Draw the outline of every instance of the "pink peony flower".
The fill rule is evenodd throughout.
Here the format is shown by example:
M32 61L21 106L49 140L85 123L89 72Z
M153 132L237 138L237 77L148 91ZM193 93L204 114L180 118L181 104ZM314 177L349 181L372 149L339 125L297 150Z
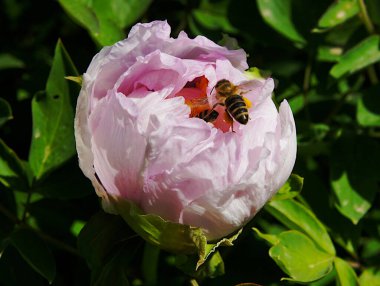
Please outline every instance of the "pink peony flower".
M115 203L126 200L135 203L143 212L157 215L166 220L202 228L208 240L214 240L225 236L238 229L252 218L286 181L294 165L296 154L296 132L293 116L287 101L282 102L278 112L271 98L274 84L272 79L249 79L244 71L248 68L245 51L241 50L228 50L201 36L191 39L182 31L176 39L170 37L170 26L164 21L155 21L150 23L134 25L126 39L103 49L95 56L83 77L83 84L78 100L75 123L76 142L80 166L86 176L92 181L97 193L101 197L104 210L111 213L117 213ZM200 111L213 106L217 102L215 86L220 79L226 79L237 85L244 83L249 87L243 96L251 101L252 105L248 110L250 119L246 125L233 122L234 133L227 119L224 106L216 106L219 115L216 121L211 123L196 117ZM208 99L204 106L190 106L194 99Z

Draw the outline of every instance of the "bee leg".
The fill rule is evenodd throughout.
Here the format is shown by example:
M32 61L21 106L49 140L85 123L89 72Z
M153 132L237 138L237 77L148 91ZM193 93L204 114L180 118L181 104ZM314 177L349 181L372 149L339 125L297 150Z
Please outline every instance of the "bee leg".
M226 111L224 115L225 121L230 124L232 132L235 133L234 128L233 130L233 125L234 121L230 114Z

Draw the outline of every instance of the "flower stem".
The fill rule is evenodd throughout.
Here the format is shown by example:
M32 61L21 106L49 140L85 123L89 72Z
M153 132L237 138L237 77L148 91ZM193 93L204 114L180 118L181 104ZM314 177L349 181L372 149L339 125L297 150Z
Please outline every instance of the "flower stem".
M368 14L366 6L364 2L364 0L359 0L359 5L363 21L369 34L375 34L375 31L373 23L372 23Z
M152 286L150 285L157 285L157 270L159 257L160 249L157 247L147 242L145 244L142 263L142 270L145 283L144 285Z
M376 33L374 26L368 14L368 13L364 0L359 0L359 5L362 18L363 21L368 33L372 35ZM374 85L378 84L379 81L377 76L376 73L375 69L373 65L372 65L367 68L367 70L368 76L372 84Z

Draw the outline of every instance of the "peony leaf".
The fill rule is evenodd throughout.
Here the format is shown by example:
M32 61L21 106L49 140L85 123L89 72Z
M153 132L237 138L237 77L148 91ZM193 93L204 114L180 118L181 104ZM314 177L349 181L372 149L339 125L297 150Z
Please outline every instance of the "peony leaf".
M356 137L344 137L338 140L334 145L332 149L331 164L331 181L336 200L336 206L338 210L355 224L365 215L371 206L378 188L378 163L380 160L379 147L376 141L366 137L354 136Z
M380 285L380 268L379 268L371 267L373 268L369 268L363 271L359 278L359 285L365 286L366 285L371 285L376 286Z
M203 259L201 256L197 263L196 269L203 264L212 253L216 252L217 249L221 246L233 246L233 242L237 239L243 230L244 229L240 229L239 231L230 237L228 238L223 238L216 243L208 243L206 246L206 252Z
M17 249L20 254L24 259L34 270L47 279L50 283L54 280L56 273L56 267L54 258L49 248L45 245L44 241L31 230L21 228L14 231L11 235L10 239L13 246Z
M319 61L328 62L338 62L343 52L343 50L341 47L335 46L319 46L318 49L318 54L317 58Z
M191 254L198 253L198 261L193 266L195 270L199 268L216 249L220 246L232 246L234 242L242 230L233 235L229 238L224 238L215 243L207 243L207 239L202 230L199 228L167 221L156 215L152 214L145 214L133 203L126 201L114 201L113 203L119 213L132 229L148 242L161 248L174 253Z
M0 99L0 128L6 122L14 118L13 117L13 116L11 107L7 101L5 99L1 98Z
M279 240L277 235L271 234L266 234L261 232L260 230L256 228L252 228L260 238L266 240L269 244L274 245L279 243Z
M194 266L197 262L198 258L196 255L192 255L188 256L184 255L177 255L175 258L175 265L181 270L188 275L199 279L210 278L214 278L220 276L224 274L224 263L219 251L214 251L216 252L211 253L207 260L197 269L194 268Z
M2 53L4 54L0 54L0 70L7 69L20 68L24 68L25 65L24 64L21 60L10 54L6 54Z
M312 240L302 233L294 230L282 232L278 237L278 242L271 247L269 251L269 255L284 272L288 274L291 278L285 278L286 280L290 280L298 282L311 282L320 279L329 273L332 269L334 256L325 252L320 250L320 249Z
M343 55L340 59L338 63L334 65L332 69L330 70L330 74L335 78L339 78L347 74L353 74L359 70L379 61L380 61L380 36L375 35L367 38L352 48Z
M322 249L327 253L335 256L335 249L328 233L326 229L323 225L311 211L301 204L293 200L279 200L273 201L266 205L265 209L271 214L275 217L286 226L292 229L300 231L306 234Z
M18 157L16 153L11 149L0 139L0 182L5 186L14 190L23 191L27 191L28 187L28 183L27 174L22 161Z
M230 2L225 0L221 1L206 1L202 0L198 8L192 10L192 16L196 22L206 29L213 30L221 31L232 34L238 32L236 28L230 23L228 16L229 10L229 6Z
M376 127L380 126L380 97L378 96L380 93L380 84L372 87L363 93L362 97L360 97L357 106L356 114L357 120L360 125L367 127Z
M52 66L46 86L46 92L36 94L32 102L33 128L33 134L29 157L30 166L37 180L50 171L56 168L65 162L76 153L75 148L73 124L74 117L73 110L74 100L70 96L70 89L67 81L64 77L68 74L78 74L68 54L59 40L55 49L55 54ZM72 92L78 95L78 89Z
M301 192L303 184L303 178L298 175L294 174L291 174L291 175L285 184L280 188L276 194L271 200L283 200L292 198L296 196Z
M351 18L359 13L359 6L356 0L339 0L338 2L334 2L322 16L318 22L318 28L331 28L340 24Z
M97 0L93 1L81 0L59 0L59 2L65 11L80 25L85 28L98 43L103 46L110 45L124 38L125 35L123 30L133 24L139 19L149 6L152 0L115 0L107 1Z
M337 274L338 285L351 286L357 286L358 284L358 279L355 272L351 266L344 260L343 260L338 257L336 257L334 261L334 263ZM374 285L372 284L367 284L370 285Z
M291 19L291 0L270 0L272 1L264 0L257 0L257 4L261 15L266 23L270 25L274 29L292 41L304 44L305 40L302 36L297 30Z

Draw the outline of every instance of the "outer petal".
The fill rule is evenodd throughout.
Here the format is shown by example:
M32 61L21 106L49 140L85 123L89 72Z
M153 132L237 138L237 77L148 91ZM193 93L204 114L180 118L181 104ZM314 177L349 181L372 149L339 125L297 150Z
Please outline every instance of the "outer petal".
M79 165L84 174L90 179L93 185L98 196L102 198L102 203L103 207L107 212L112 213L116 213L116 211L110 203L109 201L108 194L103 187L99 182L95 176L95 171L93 167L94 159L91 149L91 137L88 126L88 95L85 91L85 89L82 89L77 102L75 122L74 121L76 143L76 147L78 154L79 161Z
M286 181L289 177L293 168L296 159L297 147L296 128L293 115L289 105L285 99L281 104L279 109L280 125L281 131L279 141L279 145L281 155L279 156L278 169L274 177L275 181L274 186L274 190L278 190Z
M233 66L239 70L242 71L246 70L248 67L246 60L246 54L243 49L233 50L229 50L225 47L216 44L205 37L201 36L198 36L194 39L190 39L185 32L181 32L176 40L168 47L166 51L171 54L180 58L185 59L195 59L201 61L215 62L217 60L227 60L232 63Z

